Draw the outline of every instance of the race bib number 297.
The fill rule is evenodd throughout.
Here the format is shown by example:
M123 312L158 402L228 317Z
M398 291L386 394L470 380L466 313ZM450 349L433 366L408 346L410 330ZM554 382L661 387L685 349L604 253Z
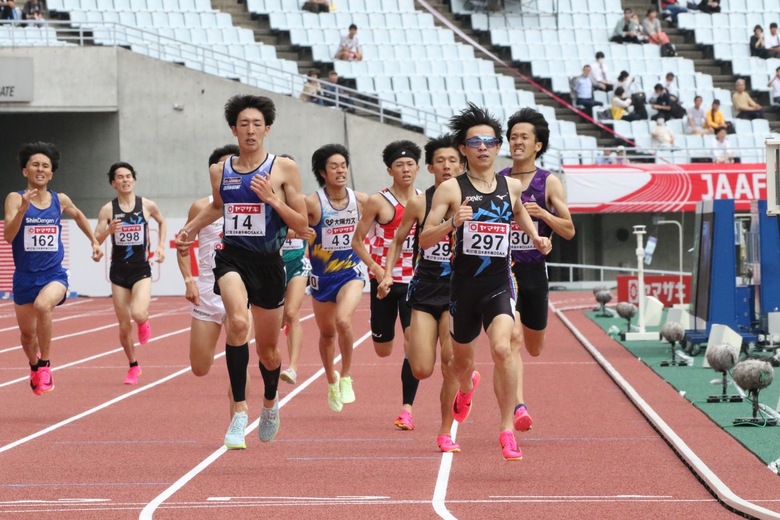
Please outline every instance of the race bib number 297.
M464 223L463 240L463 251L465 255L488 256L500 257L508 255L509 249L509 235L510 225L507 223L499 223L477 222L472 221Z

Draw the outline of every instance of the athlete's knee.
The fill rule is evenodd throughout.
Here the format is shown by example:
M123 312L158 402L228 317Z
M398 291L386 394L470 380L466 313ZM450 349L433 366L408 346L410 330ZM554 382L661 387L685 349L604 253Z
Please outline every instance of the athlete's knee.
M148 319L148 310L137 310L133 309L135 310L131 310L131 317L134 322L140 324L145 323Z
M41 317L45 317L51 314L53 307L48 301L39 298L34 301L33 307L35 311L39 318Z
M249 318L244 314L242 313L236 316L228 316L225 322L228 336L235 342L237 341L242 343L249 333Z
M22 345L32 345L36 341L37 337L34 331L21 331L20 338Z
M426 363L414 363L410 362L412 373L416 379L421 380L429 378L433 372L433 365Z
M393 347L393 341L385 342L378 342L374 341L374 346L376 354L380 357L387 357L391 355Z
M299 321L299 311L285 308L283 316L283 323L286 325L291 325Z
M346 316L342 317L337 315L336 320L336 329L339 334L343 335L351 332L352 327L351 316Z
M199 362L196 360L191 359L191 370L193 374L197 377L201 377L205 376L209 373L212 363L213 362Z
M502 363L511 357L512 351L511 347L510 342L499 341L491 345L491 351L494 362L498 363Z

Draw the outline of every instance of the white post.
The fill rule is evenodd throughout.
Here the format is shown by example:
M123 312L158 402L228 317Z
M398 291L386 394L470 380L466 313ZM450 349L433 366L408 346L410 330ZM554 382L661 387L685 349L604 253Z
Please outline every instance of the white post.
M683 278L683 232L681 223L674 220L660 220L655 224L673 224L678 227L679 235L679 279L678 294L680 307L682 307L684 303Z
M637 237L637 246L636 253L638 265L637 281L638 295L638 332L626 332L625 336L625 340L629 341L638 340L659 340L660 337L658 332L650 333L646 332L644 316L645 298L644 273L644 255L643 236L646 232L646 225L634 225L634 233Z

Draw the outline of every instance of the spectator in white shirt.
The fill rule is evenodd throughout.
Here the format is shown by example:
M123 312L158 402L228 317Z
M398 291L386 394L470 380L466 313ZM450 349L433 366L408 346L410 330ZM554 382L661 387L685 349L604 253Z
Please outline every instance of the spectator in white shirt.
M771 88L770 96L771 100L775 103L780 103L780 66L776 70L776 74L770 80L767 86Z
M582 74L573 78L570 83L573 96L575 99L575 104L585 109L586 113L590 116L593 106L603 106L601 102L594 99L593 94L594 83L591 76L591 66L586 64L583 68Z
M607 92L612 91L613 87L613 83L609 76L609 71L607 65L604 63L605 59L604 52L598 51L595 56L596 60L591 69L591 78L596 89Z
M362 52L359 45L357 34L357 27L355 24L351 24L348 29L348 34L342 37L340 42L339 49L334 59L352 61L358 61L362 60Z
M777 23L772 22L770 25L770 34L764 36L764 46L767 50L776 55L780 52L780 34L778 34L778 27Z
M687 124L686 129L688 134L699 135L713 134L713 129L705 127L706 111L701 108L703 100L701 96L696 95L694 99L694 106L687 109Z
M651 132L652 143L655 148L662 149L668 149L672 148L675 142L675 137L670 128L665 125L665 121L663 117L656 118L656 125Z
M675 74L672 72L668 72L665 76L665 80L661 83L664 88L669 95L672 101L678 101L679 97L679 93L675 84Z
M724 128L719 130L714 141L711 150L714 163L730 163L734 162L733 150L731 150L727 135L726 129Z

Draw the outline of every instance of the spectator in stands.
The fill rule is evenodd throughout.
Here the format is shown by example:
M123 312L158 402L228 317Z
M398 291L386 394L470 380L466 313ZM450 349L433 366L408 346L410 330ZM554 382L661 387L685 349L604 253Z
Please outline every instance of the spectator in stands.
M733 109L737 118L750 120L757 119L761 119L765 118L762 107L754 100L746 90L746 85L744 79L740 79L736 81L735 87L736 91L732 95L732 101Z
M13 20L17 19L16 5L14 0L0 0L0 20Z
M677 0L662 0L661 5L662 13L669 16L671 18L671 22L676 26L678 23L678 17L679 13L684 13L688 11L687 7L680 5Z
M647 14L641 25L645 34L648 36L650 42L661 46L668 45L670 41L667 34L662 30L660 22L657 17L658 12L657 9L651 7L647 12Z
M31 25L42 26L46 23L43 17L41 5L39 0L27 0L22 10L22 19L27 20Z
M702 0L698 5L698 11L711 14L716 13L720 13L721 10L720 5L720 0Z
M625 146L619 145L616 152L616 164L621 165L628 164L631 162L627 154Z
M311 69L308 73L306 82L304 83L303 90L300 96L301 100L323 105L323 91L321 82L319 80L319 71L315 69Z
M328 12L330 11L330 4L329 0L309 0L303 4L302 9L308 11L315 13Z
M672 72L668 72L665 76L664 80L661 84L669 95L672 101L679 101L679 93L675 84L675 74Z
M617 43L642 43L638 35L640 31L640 27L633 18L634 15L632 9L626 8L624 11L624 18L618 21L613 31L610 41Z
M780 67L776 68L776 74L771 78L766 87L771 87L770 98L771 101L776 104L780 104Z
M571 79L570 85L575 105L582 107L590 117L593 106L601 106L604 104L594 99L593 95L593 91L595 84L591 76L591 66L586 64L583 68L582 74Z
M778 27L777 23L772 22L770 25L770 34L764 37L764 47L768 50L771 55L770 57L775 57L780 55L780 34L778 34Z
M600 165L613 164L617 164L616 157L612 149L604 149L602 153L597 153L595 157L595 164Z
M723 114L719 109L720 105L720 99L714 99L710 110L706 112L705 121L705 128L711 129L715 133L719 132L722 129L727 129L728 125Z
M641 110L629 110L632 106L632 100L624 96L625 93L623 87L617 87L614 92L611 102L611 113L614 120L632 121L648 118L643 105ZM644 118L642 115L644 111Z
M603 52L598 51L595 56L596 60L591 69L591 77L594 83L594 88L603 91L608 92L613 90L613 83L609 76L609 70L607 66L604 62L605 57Z
M696 95L694 99L694 105L687 110L687 118L686 133L694 135L699 135L712 134L714 130L706 127L706 117L705 110L701 108L703 100L702 96Z
M648 35L645 32L639 20L638 14L632 14L632 22L638 27L637 36L640 44L646 44L650 43Z
M348 34L342 37L339 45L339 49L336 54L335 59L350 61L358 61L362 60L362 52L359 45L357 34L357 27L355 24L351 24L348 29Z
M665 125L665 119L659 116L656 120L656 125L651 132L652 142L654 148L661 149L667 149L672 148L675 142L675 138L674 134L669 127Z
M649 99L651 107L658 112L651 117L652 120L657 120L658 118L671 119L671 115L672 101L670 96L662 84L659 83L654 86L654 95Z
M766 59L770 57L770 51L766 49L765 42L761 25L756 25L753 30L753 34L750 38L749 44L750 48L750 55L752 56Z
M351 105L349 97L349 93L343 90L343 86L338 74L334 69L329 72L328 81L322 87L323 105L333 107L339 107L354 112L354 109Z
M734 155L729 142L726 129L722 128L717 132L715 141L714 141L711 149L713 161L716 163L730 163L734 162Z

